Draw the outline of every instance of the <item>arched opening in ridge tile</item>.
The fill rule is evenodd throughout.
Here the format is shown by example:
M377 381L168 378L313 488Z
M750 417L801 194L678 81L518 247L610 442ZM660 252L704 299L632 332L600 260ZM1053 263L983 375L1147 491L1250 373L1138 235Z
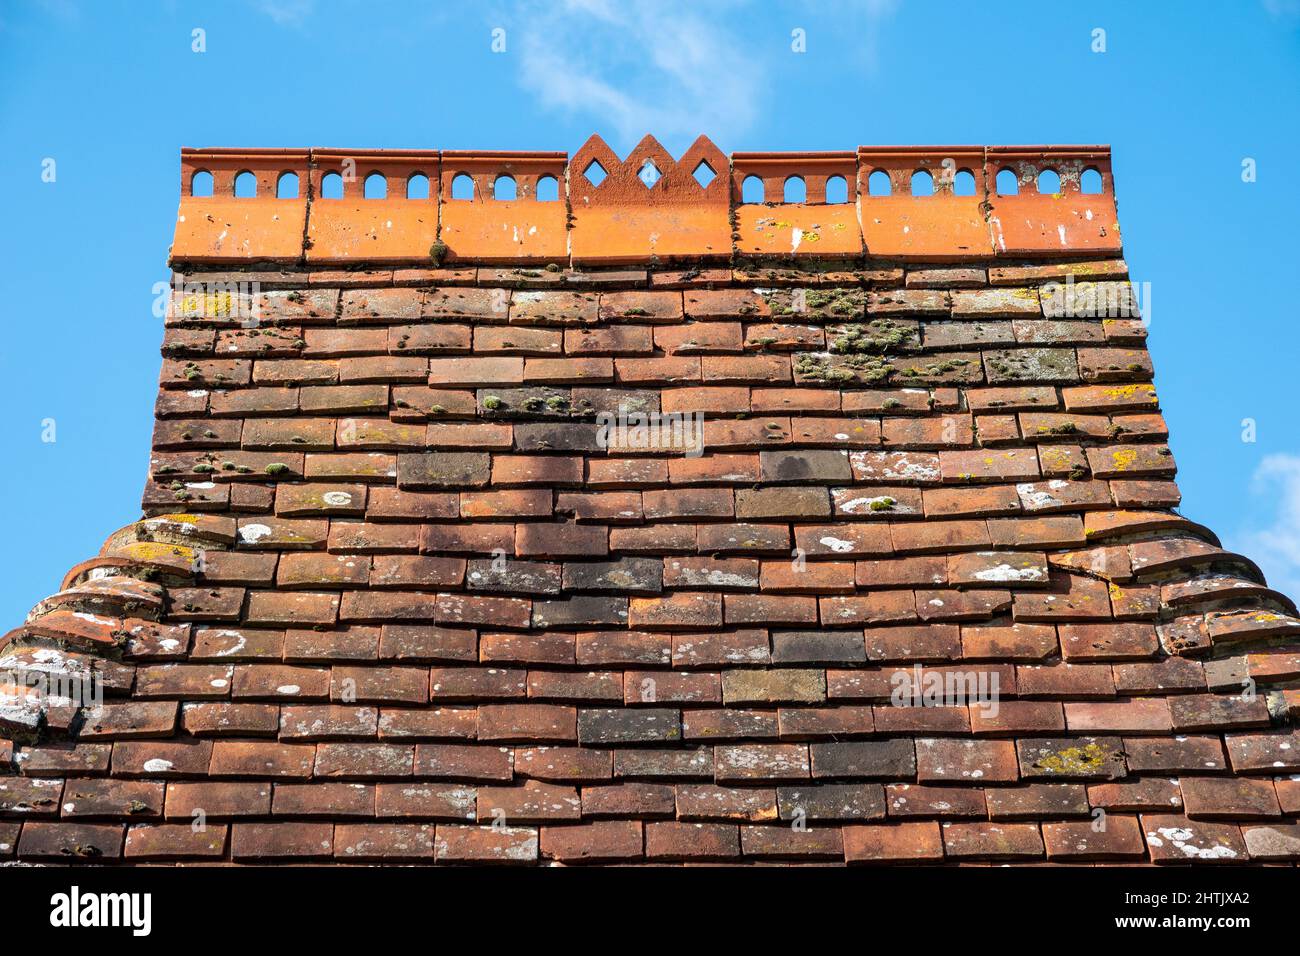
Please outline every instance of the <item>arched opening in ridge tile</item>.
M1080 179L1080 189L1083 194L1095 195L1103 193L1103 179L1101 173L1095 167L1089 167L1082 171Z
M802 203L806 202L806 184L802 177L796 176L790 176L785 180L783 188L783 202L788 203Z
M765 199L763 182L758 176L749 175L742 182L742 204L762 204Z
M451 188L451 198L454 200L464 200L466 201L474 199L474 181L470 175L463 173L459 173L453 178Z
M648 158L642 165L637 175L640 181L644 184L647 189L652 189L660 179L662 174L653 161Z
M923 169L919 169L914 172L911 179L911 194L916 197L925 197L934 195L934 182L933 177L929 171Z
M340 174L333 172L328 172L322 177L321 184L321 199L341 199L343 194L343 182Z
M213 195L214 185L213 175L208 170L198 170L193 175L191 181L191 195L195 197L210 197Z
M559 200L559 186L557 178L553 176L546 175L539 178L536 185L536 200L542 202L555 202Z
M256 196L257 182L256 177L251 171L242 171L236 175L234 182L234 194L236 198L252 198Z
M707 188L715 179L717 174L707 162L702 160L695 168L693 172L693 176L699 185L703 188Z
M953 186L953 194L956 196L974 196L976 193L976 180L974 174L968 169L959 169L954 177Z
M385 177L377 171L367 176L363 185L363 194L365 199L387 199L387 182Z
M517 199L517 186L514 178L508 175L498 175L494 181L493 186L493 199L497 201L511 201Z
M584 170L582 175L594 186L599 186L607 177L607 173L598 161L592 160Z
M1049 168L1041 171L1038 177L1037 184L1037 191L1041 194L1055 195L1061 193L1061 180L1059 174L1054 170Z
M276 198L281 199L296 199L299 195L299 178L297 174L293 172L284 172L279 177L277 181L276 194Z
M871 173L868 179L868 196L890 196L892 192L892 184L889 175L886 171L877 169Z
M827 204L848 204L848 187L846 178L842 176L832 176L826 181L825 200Z
M1018 180L1016 175L1013 170L1004 168L997 173L996 180L996 189L997 195L1008 196L1018 194Z
M422 173L416 172L409 176L406 185L406 198L410 200L428 200L430 193L430 186L428 177Z

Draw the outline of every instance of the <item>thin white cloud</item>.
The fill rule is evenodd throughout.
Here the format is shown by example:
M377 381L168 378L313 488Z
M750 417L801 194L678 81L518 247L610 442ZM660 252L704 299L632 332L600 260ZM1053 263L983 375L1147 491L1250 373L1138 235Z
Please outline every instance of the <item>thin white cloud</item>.
M1268 526L1248 530L1240 537L1242 544L1237 550L1256 561L1262 568L1270 585L1293 599L1300 599L1300 455L1276 453L1266 456L1259 464L1252 478L1252 492L1275 503L1272 523Z
M38 5L48 13L67 23L75 23L81 20L82 11L77 3L72 0L41 0Z
M255 6L258 11L272 19L277 25L284 26L299 27L305 24L315 11L315 0L255 0Z
M827 23L835 23L839 35L852 38L847 55L850 64L868 75L877 74L880 63L880 37L882 26L901 7L901 0L803 0L799 7L810 16L815 16L822 27L809 38L809 50L814 51L828 42L822 34Z
M1300 16L1300 0L1263 0L1262 4L1267 13L1277 18L1291 18Z
M731 23L735 5L710 5L708 18L699 15L700 6L677 0L660 0L654 3L614 3L601 0L530 3L514 20L509 42L519 53L519 83L544 109L589 120L595 129L610 132L625 150L647 133L686 145L701 131L723 141L739 136L754 124L767 82L767 71L757 52L742 41Z
M708 4L682 0L530 0L497 19L509 21L509 52L519 55L519 84L545 111L583 120L613 140L615 149L623 153L649 131L678 152L703 131L724 147L751 132L771 96L771 83L783 67L778 58L791 56L792 29L808 27L807 45L828 44L826 29L852 37L851 63L868 74L875 72L880 25L897 10L901 0L809 0L789 8L784 17L772 18L770 5L749 0L715 0Z

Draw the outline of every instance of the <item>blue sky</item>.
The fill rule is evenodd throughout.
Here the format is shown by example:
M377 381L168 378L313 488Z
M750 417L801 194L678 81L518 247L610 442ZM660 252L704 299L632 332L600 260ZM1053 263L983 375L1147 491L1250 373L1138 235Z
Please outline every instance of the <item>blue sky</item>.
M154 283L164 279L179 187L178 150L183 145L564 149L573 152L596 130L622 153L649 131L678 154L702 131L724 150L849 149L861 144L1111 143L1127 260L1135 282L1150 282L1151 347L1184 493L1183 512L1261 562L1272 582L1300 597L1300 429L1295 425L1300 339L1293 296L1300 202L1295 167L1300 145L1300 0L1156 3L728 2L411 3L341 0L226 0L222 2L0 1L0 234L3 346L0 350L0 491L5 525L0 592L0 632L15 624L111 532L136 518L147 464L162 329L151 311ZM1255 160L1256 182L1241 181L1245 158ZM1242 441L1243 419L1255 420L1255 442ZM194 29L204 30L206 52L192 52ZM492 53L493 30L504 30L505 52ZM791 50L795 29L804 30L806 53ZM55 181L42 181L45 159L55 160ZM1105 52L1093 52L1096 29L1105 30ZM49 418L56 441L41 441Z

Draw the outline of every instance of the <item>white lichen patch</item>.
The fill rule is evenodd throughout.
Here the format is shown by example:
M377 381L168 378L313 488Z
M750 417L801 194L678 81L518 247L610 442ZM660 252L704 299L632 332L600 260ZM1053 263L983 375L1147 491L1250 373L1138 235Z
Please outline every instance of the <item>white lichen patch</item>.
M1208 860L1234 858L1239 854L1230 847L1222 844L1198 845L1198 842L1204 843L1190 827L1160 827L1146 834L1149 845L1153 847L1163 847L1166 841L1189 858Z
M1006 582L1038 582L1047 580L1047 575L1044 569L1038 566L1032 566L1020 568L1014 568L1009 564L1004 563L975 572L972 576L981 581Z

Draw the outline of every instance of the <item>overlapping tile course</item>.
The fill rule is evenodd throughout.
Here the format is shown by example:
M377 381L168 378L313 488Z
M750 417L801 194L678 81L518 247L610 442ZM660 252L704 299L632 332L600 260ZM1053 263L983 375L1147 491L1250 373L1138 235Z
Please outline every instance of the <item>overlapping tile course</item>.
M1067 279L1095 289L1127 280L1123 259L1088 256L1086 247L1063 259L915 262L878 258L575 268L563 260L538 269L466 263L346 271L259 266L226 275L183 265L188 282L260 282L258 292L177 292L166 325L153 454L141 521L119 531L7 637L0 854L31 862L680 863L1295 862L1300 856L1300 618L1247 558L1223 551L1212 532L1176 514L1179 497L1140 319L1130 313L1062 317L1053 302ZM702 414L703 454L601 443L601 414L617 412ZM95 675L106 697L100 711L29 696L31 674ZM901 679L996 690L998 701L900 707Z

